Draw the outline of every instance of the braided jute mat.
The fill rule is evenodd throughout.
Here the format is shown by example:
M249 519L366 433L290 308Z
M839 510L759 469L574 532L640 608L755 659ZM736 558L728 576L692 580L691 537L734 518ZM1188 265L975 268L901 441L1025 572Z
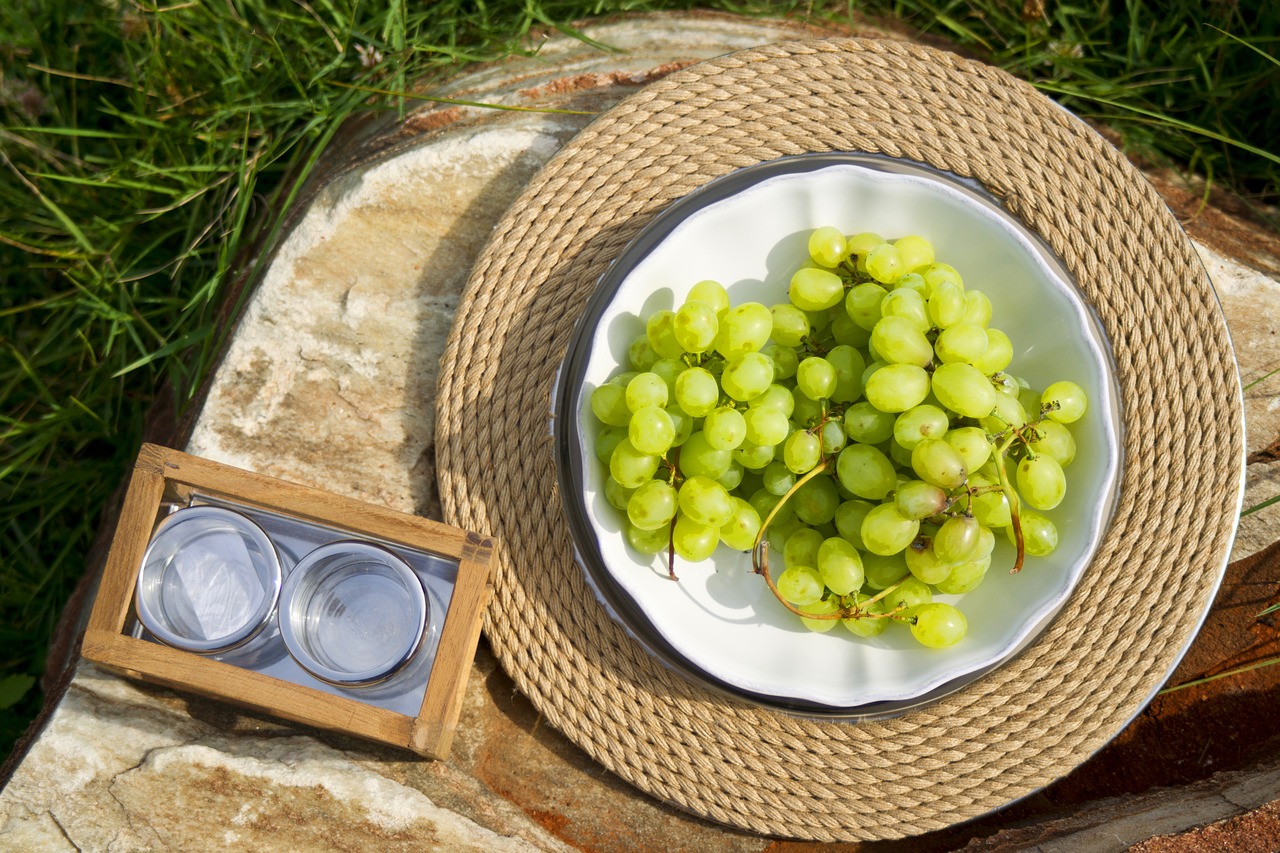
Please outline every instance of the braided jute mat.
M1067 774L1124 727L1172 670L1212 600L1235 526L1244 453L1240 388L1223 316L1194 249L1158 196L1111 144L1037 92L999 70L929 48L889 41L842 39L776 44L709 60L651 84L594 121L547 164L502 220L472 272L442 364L438 403L438 471L447 520L500 538L501 553L485 630L499 661L548 721L610 770L653 796L710 819L765 834L824 840L885 839L940 829L1006 805ZM829 151L871 152L914 160L978 180L1063 258L1112 341L1123 414L1123 472L1116 518L1066 609L1024 654L932 705L884 721L852 723L798 718L714 694L655 663L599 606L575 563L559 497L547 424L550 388L581 308L606 266L658 211L704 183L737 168L788 155Z

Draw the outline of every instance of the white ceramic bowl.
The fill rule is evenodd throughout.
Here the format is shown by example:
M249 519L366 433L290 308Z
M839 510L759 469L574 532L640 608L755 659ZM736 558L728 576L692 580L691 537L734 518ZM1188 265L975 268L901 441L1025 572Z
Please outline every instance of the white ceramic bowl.
M656 217L604 275L570 346L557 387L554 425L566 512L586 576L611 611L651 652L691 677L757 702L805 712L862 715L891 713L947 693L1007 660L1034 639L1060 609L1087 566L1111 517L1118 476L1120 418L1107 341L1061 264L1044 245L977 185L923 166L869 155L829 154L783 158L729 174L681 200ZM1015 555L1002 535L984 583L967 595L938 597L958 604L969 618L969 636L946 651L923 648L895 625L873 640L855 638L841 627L824 634L809 633L775 599L751 567L750 556L721 546L710 560L696 565L677 561L678 583L668 579L665 555L651 559L628 548L621 530L622 516L602 494L607 472L591 450L599 426L590 409L590 392L626 365L628 347L653 311L678 306L693 283L709 277L727 286L732 302L783 303L790 274L805 261L807 233L824 224L849 232L873 231L889 237L920 233L934 242L938 258L958 268L968 286L983 290L995 306L991 325L1008 333L1016 351L1010 370L1041 389L1054 380L1071 379L1087 390L1091 409L1073 428L1079 452L1068 473L1068 497L1050 515L1061 532L1060 546L1049 558L1029 558L1021 575L1008 574Z

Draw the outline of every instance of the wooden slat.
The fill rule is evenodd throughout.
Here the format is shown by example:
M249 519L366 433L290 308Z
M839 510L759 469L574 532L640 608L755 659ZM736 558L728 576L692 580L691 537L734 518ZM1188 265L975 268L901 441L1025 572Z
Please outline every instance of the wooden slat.
M421 709L413 728L410 748L424 755L441 758L448 754L454 736L481 627L483 610L492 591L489 577L493 548L491 540L470 532L459 563L458 576Z
M153 529L165 483L155 456L145 452L148 446L144 446L144 452L139 458L130 480L112 544L107 557L95 604L88 624L90 628L119 633L126 622L139 568Z

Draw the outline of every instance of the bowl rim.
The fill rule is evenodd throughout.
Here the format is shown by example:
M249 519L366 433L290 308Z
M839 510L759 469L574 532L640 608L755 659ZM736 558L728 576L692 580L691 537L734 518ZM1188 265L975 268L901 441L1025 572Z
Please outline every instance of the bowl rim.
M601 273L579 316L554 380L550 402L554 460L561 483L561 502L571 535L574 557L589 587L613 620L665 667L724 695L797 716L825 719L869 720L896 717L955 692L1024 653L1053 623L1095 556L1098 544L1114 519L1124 464L1122 453L1124 424L1111 345L1094 308L1082 298L1073 275L1044 239L1017 218L977 180L910 159L857 151L833 151L788 155L736 169L711 180L658 211ZM1071 300L1091 325L1102 362L1103 384L1110 410L1111 469L1105 501L1073 579L1049 610L1027 624L1019 639L1004 652L953 677L937 679L912 696L842 704L751 690L734 685L692 662L654 627L642 607L607 568L598 535L581 498L586 478L583 447L573 429L580 415L583 384L594 343L595 328L629 273L693 214L774 178L823 170L835 166L856 167L875 172L924 178L961 193L1017 232L1035 255L1071 292Z

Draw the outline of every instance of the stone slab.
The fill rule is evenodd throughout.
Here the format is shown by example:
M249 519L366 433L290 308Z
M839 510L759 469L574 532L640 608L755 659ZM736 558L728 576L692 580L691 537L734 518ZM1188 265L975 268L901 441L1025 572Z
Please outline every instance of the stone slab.
M122 680L81 662L57 709L0 796L0 848L25 850L272 849L807 850L810 845L761 838L701 821L645 796L609 775L540 719L482 645L469 679L460 732L450 759L434 763L339 735L294 727L216 703ZM201 456L402 510L438 518L432 439L437 365L471 263L501 215L538 168L589 121L590 115L493 111L442 105L362 125L330 159L325 180L310 193L252 295L184 449ZM707 56L814 32L797 25L704 14L611 20L589 26L587 34L622 51L605 54L566 36L549 37L536 56L478 69L451 80L440 92L462 99L596 112L666 72ZM1248 242L1247 254L1224 236L1241 222L1218 211L1215 228L1187 222L1224 305L1246 378L1259 377L1280 364L1280 254L1266 234ZM1132 825L1125 843L1195 825L1264 804L1256 790L1249 799L1209 797L1213 809L1165 804L1166 822ZM1280 434L1279 378L1254 385L1247 394L1248 447L1263 448ZM978 849L998 849L1012 837L998 816L973 829L896 845L895 849L947 849L971 841ZM1095 806L1096 823L1041 828L1058 840L1044 850L1094 849L1106 822L1132 817ZM1280 506L1245 519L1234 556L1250 554L1278 538ZM1248 501L1280 493L1280 468L1262 464L1250 468Z

